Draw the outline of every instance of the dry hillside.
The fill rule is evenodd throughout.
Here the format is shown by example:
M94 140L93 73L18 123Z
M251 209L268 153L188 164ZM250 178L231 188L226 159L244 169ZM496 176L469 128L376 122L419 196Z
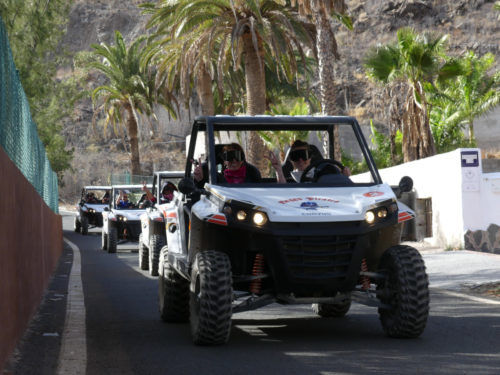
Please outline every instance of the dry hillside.
M336 33L342 59L337 64L336 72L338 79L338 103L344 114L356 115L365 125L371 117L379 123L386 123L384 105L379 101L381 89L367 82L361 64L366 51L373 46L394 41L395 33L400 27L411 26L420 32L427 31L450 34L450 53L458 54L466 50L474 50L478 56L490 51L497 56L497 68L500 64L500 25L498 12L492 11L494 0L396 0L390 1L368 0L346 0L354 21L354 31L349 31L339 26ZM81 186L87 184L104 184L109 173L121 173L129 168L128 157L124 152L122 141L110 132L105 135L101 128L96 135L91 130L92 106L90 100L84 100L75 107L74 119L66 125L64 132L69 146L75 148L74 171L66 175L60 194L64 201L73 202ZM75 0L64 42L65 47L73 52L89 50L92 43L113 42L114 30L118 30L130 41L145 31L144 26L147 20L138 9L139 0ZM142 131L141 159L145 173L149 174L156 169L182 169L183 164L184 144L181 138L188 133L192 117L197 113L196 102L190 113L184 112L178 121L173 121L164 115L160 115L160 122L155 125L158 134L157 138L151 138L149 131ZM71 74L71 68L61 69L61 75ZM100 78L96 76L91 84L97 84ZM148 123L142 122L146 130Z

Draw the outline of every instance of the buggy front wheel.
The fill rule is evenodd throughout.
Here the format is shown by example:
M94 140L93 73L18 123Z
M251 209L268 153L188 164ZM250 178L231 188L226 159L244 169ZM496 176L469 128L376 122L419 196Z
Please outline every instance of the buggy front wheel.
M107 237L107 249L108 253L116 253L117 247L117 228L110 225L109 230Z
M176 272L167 260L162 264L163 272L160 272L159 279L159 305L160 315L163 321L168 322L187 322L189 319L189 282Z
M101 249L105 251L107 250L108 236L104 231L105 230L102 230L101 237Z
M158 269L160 252L165 243L164 237L160 235L156 234L151 237L150 245L149 258L149 272L151 276L158 276Z
M144 245L143 238L143 234L141 233L139 237L138 252L138 258L139 268L142 270L148 270L149 266L149 259L148 248Z
M191 330L194 343L200 345L207 345L222 344L227 342L229 338L231 326L232 306L232 284L231 267L229 258L226 254L216 251L203 251L196 254L191 273L190 298L190 318Z
M82 235L86 235L88 234L89 226L89 220L87 216L82 216L81 219L81 233Z
M382 304L378 310L381 323L384 330L388 336L398 338L414 338L420 336L425 328L429 312L429 299L428 280L423 259L420 254L414 247L399 245L387 249L381 259L378 272L385 275L385 279L377 284L377 296Z
M79 233L80 233L81 229L81 224L77 217L75 217L74 220L74 232Z

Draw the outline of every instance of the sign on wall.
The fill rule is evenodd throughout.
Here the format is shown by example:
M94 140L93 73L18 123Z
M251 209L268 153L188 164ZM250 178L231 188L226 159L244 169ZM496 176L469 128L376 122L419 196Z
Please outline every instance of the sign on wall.
M480 190L480 171L479 154L478 150L462 150L461 153L462 182L462 191L467 192L472 192Z

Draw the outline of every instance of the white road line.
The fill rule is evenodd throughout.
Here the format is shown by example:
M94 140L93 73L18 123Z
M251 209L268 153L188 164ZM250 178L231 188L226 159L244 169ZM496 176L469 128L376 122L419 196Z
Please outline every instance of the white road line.
M56 374L60 375L65 374L85 374L86 370L87 354L86 347L85 306L81 275L81 257L79 248L73 243L66 238L63 240L73 249L73 263L69 281L66 316L58 365Z
M451 291L439 288L435 288L435 290L437 290L441 293L456 297L468 299L473 301L487 304L500 305L500 301L494 300L491 299L478 297Z

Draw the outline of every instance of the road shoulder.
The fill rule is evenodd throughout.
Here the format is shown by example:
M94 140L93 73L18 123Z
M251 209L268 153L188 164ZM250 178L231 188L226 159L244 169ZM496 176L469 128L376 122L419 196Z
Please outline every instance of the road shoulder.
M56 268L49 281L48 287L36 312L8 362L3 374L36 375L52 375L56 373L66 314L68 287L73 261L73 252L70 246L64 243L62 253Z

